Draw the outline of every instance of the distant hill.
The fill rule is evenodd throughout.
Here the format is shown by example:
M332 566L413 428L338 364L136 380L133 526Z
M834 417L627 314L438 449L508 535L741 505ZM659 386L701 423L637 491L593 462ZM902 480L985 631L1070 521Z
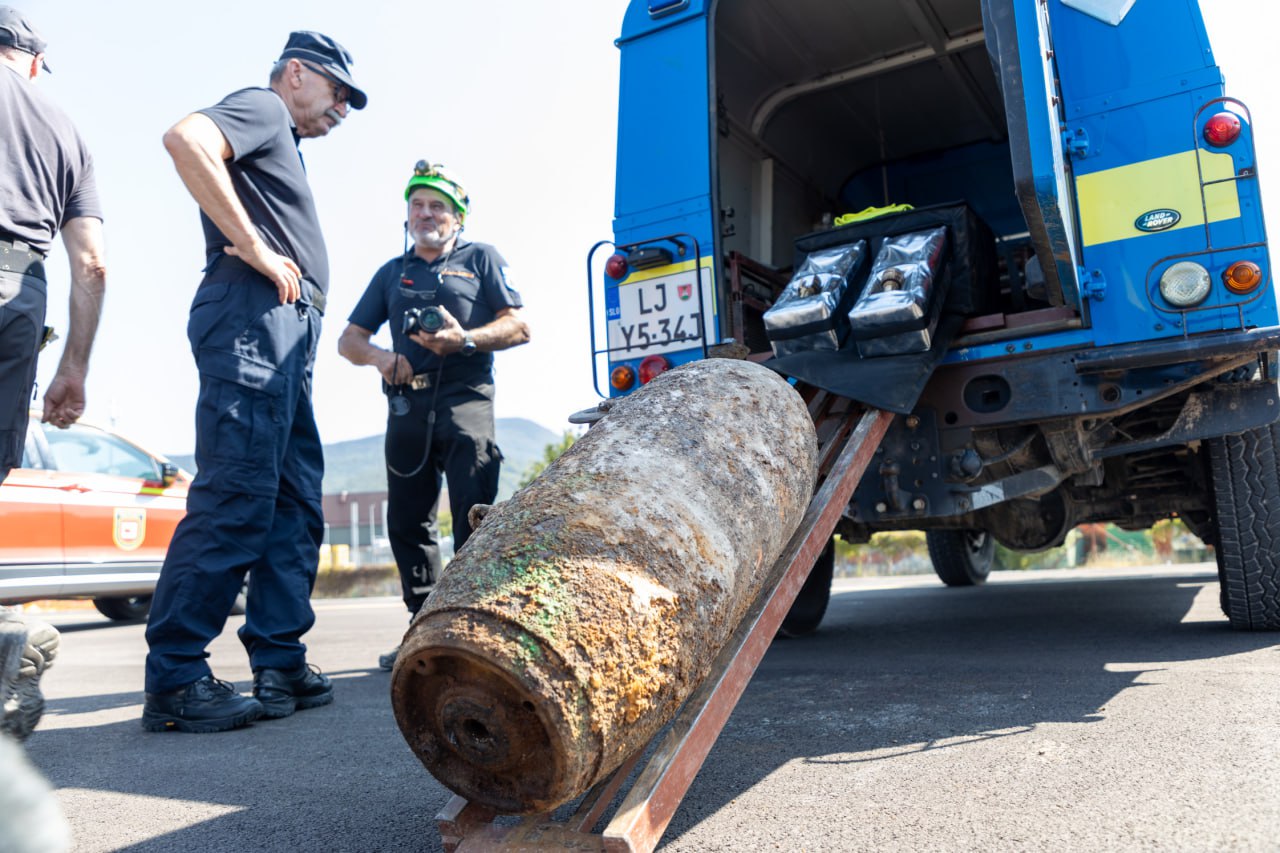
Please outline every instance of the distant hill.
M384 491L386 487L383 435L378 435L326 445L324 449L326 470L323 485L324 493ZM497 440L505 458L501 470L498 499L503 500L515 492L517 484L531 464L542 459L545 447L560 440L561 436L529 420L520 418L501 418L496 421ZM169 459L184 469L195 472L193 456L171 455Z

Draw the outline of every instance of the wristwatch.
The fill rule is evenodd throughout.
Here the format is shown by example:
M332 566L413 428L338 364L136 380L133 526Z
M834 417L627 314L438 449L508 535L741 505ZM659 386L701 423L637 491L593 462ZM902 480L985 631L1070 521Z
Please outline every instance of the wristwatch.
M462 346L460 350L461 355L466 356L470 356L477 351L477 346L474 340L470 334L465 334Z

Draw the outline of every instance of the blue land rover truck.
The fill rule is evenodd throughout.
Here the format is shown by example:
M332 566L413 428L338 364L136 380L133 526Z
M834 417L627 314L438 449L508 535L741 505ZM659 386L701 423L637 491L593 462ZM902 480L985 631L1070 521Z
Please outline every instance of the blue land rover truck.
M1057 546L1076 525L1102 521L1137 530L1174 515L1216 550L1223 611L1239 630L1280 630L1280 438L1276 356L1280 332L1255 159L1253 119L1245 105L1227 96L1196 0L633 0L623 22L614 234L589 256L596 390L607 396L626 395L664 369L726 350L764 361L790 378L898 414L836 529L848 540L864 541L875 531L922 528L939 578L953 586L980 584L991 569L995 542L1023 552ZM885 253L940 230L944 250L922 260L932 288L917 305L920 322L886 326L905 346L869 347L855 308L875 286ZM818 259L856 248L840 294L828 299L827 323L803 323L799 339L767 324ZM830 558L818 562L799 600L815 618L789 625L794 633L816 628L829 596Z

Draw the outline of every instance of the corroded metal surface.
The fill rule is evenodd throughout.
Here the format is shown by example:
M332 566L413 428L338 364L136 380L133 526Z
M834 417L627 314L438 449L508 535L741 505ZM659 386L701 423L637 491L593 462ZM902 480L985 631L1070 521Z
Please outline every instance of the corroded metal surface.
M808 506L815 482L817 451L812 422L801 397L774 373L749 362L712 359L672 370L622 401L530 486L492 510L452 562L407 634L393 674L392 701L398 723L411 748L442 783L470 800L504 813L548 811L587 790L653 737L705 675L716 654L742 618Z

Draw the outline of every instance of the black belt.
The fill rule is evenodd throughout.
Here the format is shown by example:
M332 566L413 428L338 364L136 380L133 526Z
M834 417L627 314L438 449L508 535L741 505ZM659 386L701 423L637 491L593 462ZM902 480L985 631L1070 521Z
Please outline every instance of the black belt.
M206 272L212 271L215 267L222 271L238 271L252 274L266 280L263 274L242 259L218 251L206 267ZM301 303L313 306L323 315L327 302L326 294L316 285L305 279L300 279Z
M47 281L44 266L45 256L25 242L0 237L0 270L13 272L34 277L43 281Z

